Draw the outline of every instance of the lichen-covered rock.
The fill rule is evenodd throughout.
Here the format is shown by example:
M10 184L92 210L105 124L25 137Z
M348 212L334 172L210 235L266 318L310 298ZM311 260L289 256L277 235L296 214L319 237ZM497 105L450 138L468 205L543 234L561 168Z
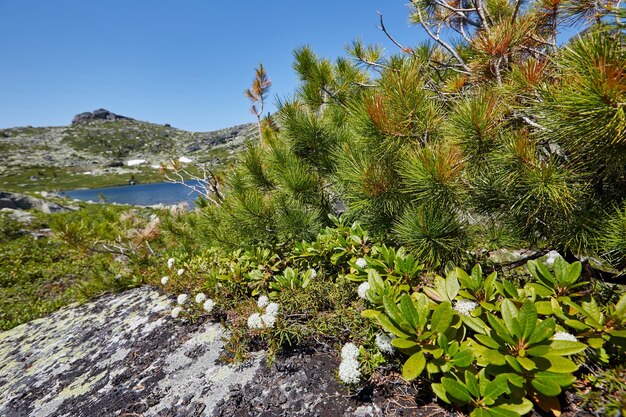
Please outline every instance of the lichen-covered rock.
M209 416L217 402L229 398L233 384L246 384L252 379L259 366L261 354L253 356L249 363L241 366L222 364L217 361L223 346L224 330L220 325L208 322L182 325L170 317L171 300L152 289L143 287L120 294L107 295L87 304L65 308L45 318L36 320L0 334L0 416L11 417L140 415L145 416Z

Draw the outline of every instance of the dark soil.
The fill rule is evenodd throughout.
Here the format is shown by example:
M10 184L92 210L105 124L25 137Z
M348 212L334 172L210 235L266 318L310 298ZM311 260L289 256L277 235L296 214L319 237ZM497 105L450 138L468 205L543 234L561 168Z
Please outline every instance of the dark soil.
M433 403L425 404L421 397L426 396L422 388L405 382L396 374L391 373L374 376L372 383L358 389L351 390L339 383L336 377L339 361L336 353L308 348L295 350L276 359L271 365L266 364L257 372L257 379L245 386L236 386L231 389L231 395L228 400L219 402L213 412L216 417L273 416L311 416L328 417L351 416L421 416L426 417L447 416L447 412Z

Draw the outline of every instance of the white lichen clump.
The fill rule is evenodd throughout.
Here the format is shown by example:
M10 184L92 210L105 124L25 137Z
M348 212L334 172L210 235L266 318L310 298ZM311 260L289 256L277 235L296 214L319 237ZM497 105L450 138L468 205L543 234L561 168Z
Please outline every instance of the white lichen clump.
M376 335L375 341L376 345L381 352L383 353L390 354L390 355L394 353L394 348L391 342L392 339L384 333L380 333Z
M269 298L267 296L263 295L258 298L257 304L259 308L263 308L267 306L269 302Z
M161 283L162 285L166 285L169 281L169 276L163 276L161 279Z
M363 258L358 258L355 263L359 268L364 269L367 265L367 261Z
M175 319L178 318L179 314L181 313L182 309L181 307L176 307L172 309L171 313L171 317Z
M182 269L178 269L177 274L178 275L180 276L184 274L185 270L181 268Z
M203 293L198 293L195 297L195 302L198 304L200 304L204 302L207 298L205 294Z
M248 318L247 322L248 328L253 329L259 329L263 328L263 322L261 319L261 315L258 313L254 313Z
M479 306L476 302L469 300L457 300L454 306L454 310L458 312L460 314L469 317L471 312Z
M261 296L257 302L257 305L261 308L265 307L265 310L263 314L259 313L253 313L248 319L247 324L250 329L259 329L270 328L274 327L279 309L279 305L274 302L268 303L269 299L265 296Z
M370 285L369 282L366 281L359 285L358 289L357 290L358 296L363 299L366 299L366 292L370 289Z
M174 258L169 258L167 262L167 265L168 269L171 269L174 264L175 260Z
M352 343L346 343L343 347L341 352L342 360L339 366L338 376L345 384L355 384L359 382L361 374L358 361L359 351L358 347Z
M309 268L309 274L311 279L315 279L317 277L317 273L316 270L311 268L310 270Z
M180 306L181 305L185 304L188 299L188 295L186 294L179 294L177 298L177 302Z
M573 335L569 333L560 331L554 334L553 339L553 340L570 341L576 342L577 338Z
M215 305L214 301L212 299L208 299L204 302L203 307L203 309L208 313L210 313L213 309Z

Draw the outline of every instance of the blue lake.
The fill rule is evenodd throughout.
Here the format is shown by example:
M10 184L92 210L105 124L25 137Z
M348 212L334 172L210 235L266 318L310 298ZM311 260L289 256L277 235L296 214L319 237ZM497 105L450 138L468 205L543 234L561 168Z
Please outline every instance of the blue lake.
M143 184L90 189L64 191L62 194L75 199L86 201L90 200L95 201L99 201L102 194L108 203L114 203L137 205L154 205L158 204L171 205L186 202L192 208L198 195L182 184L163 183Z

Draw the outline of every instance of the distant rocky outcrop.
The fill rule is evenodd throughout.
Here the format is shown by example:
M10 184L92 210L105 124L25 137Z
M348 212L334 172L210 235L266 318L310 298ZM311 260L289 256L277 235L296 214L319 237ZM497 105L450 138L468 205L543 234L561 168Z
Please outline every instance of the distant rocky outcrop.
M41 212L48 213L67 211L67 208L52 202L37 198L22 194L9 192L0 191L0 209L25 210L33 209Z
M91 112L85 112L75 115L72 120L72 124L86 123L98 120L105 120L109 121L122 120L133 120L128 117L122 116L109 111L105 109L98 109Z

